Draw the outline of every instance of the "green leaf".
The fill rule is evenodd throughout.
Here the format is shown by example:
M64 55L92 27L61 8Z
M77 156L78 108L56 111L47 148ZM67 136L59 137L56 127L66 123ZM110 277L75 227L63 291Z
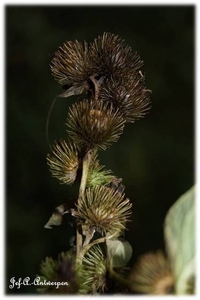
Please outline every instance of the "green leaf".
M108 255L112 261L112 267L115 268L121 267L126 265L132 256L132 248L129 242L125 240L121 239L116 239L118 240L107 240L107 243L106 241L107 247Z
M195 267L195 212L194 205L195 191L195 187L193 187L180 197L170 209L166 216L164 230L165 237L167 250L173 274L175 281L175 290L176 294L188 294L194 293Z

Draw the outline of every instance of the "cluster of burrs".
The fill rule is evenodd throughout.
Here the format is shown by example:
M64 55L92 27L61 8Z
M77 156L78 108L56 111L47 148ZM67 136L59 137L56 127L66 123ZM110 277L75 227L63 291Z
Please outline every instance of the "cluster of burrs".
M105 150L118 140L123 132L125 124L141 118L147 113L150 107L150 90L146 89L144 76L141 71L143 63L137 53L132 51L118 36L110 33L104 33L89 44L87 42L81 43L77 41L67 41L56 51L50 65L53 76L64 89L60 97L68 97L72 95L82 95L69 109L66 123L67 127L68 139L55 142L52 148L52 153L47 155L47 160L52 176L57 178L64 184L72 184L76 181L80 182L79 194L71 207L64 205L58 206L46 226L59 225L64 214L69 214L74 218L76 226L76 235L75 250L62 254L56 262L48 258L42 265L41 272L45 278L53 280L60 279L69 281L69 285L62 292L82 294L94 294L126 291L130 289L126 276L125 266L131 257L132 251L130 244L123 239L127 221L130 221L132 203L125 196L122 180L113 175L111 171L100 165L97 152L101 149ZM54 288L54 292L62 291Z

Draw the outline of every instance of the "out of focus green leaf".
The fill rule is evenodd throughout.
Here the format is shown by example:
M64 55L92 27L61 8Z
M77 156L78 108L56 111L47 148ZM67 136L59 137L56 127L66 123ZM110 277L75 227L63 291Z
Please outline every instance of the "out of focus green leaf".
M165 222L165 226L164 230L167 250L173 274L175 281L175 294L194 294L195 270L195 208L194 210L195 187L193 187L180 197L170 209L166 217Z
M116 239L118 240L107 240L107 246L108 254L109 256L112 261L112 267L116 268L121 267L126 265L130 259L132 255L132 248L129 242L125 240L121 239Z

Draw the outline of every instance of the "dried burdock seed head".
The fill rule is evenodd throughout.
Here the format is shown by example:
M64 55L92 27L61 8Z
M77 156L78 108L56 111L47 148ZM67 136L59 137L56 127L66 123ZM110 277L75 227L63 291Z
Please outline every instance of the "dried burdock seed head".
M71 251L63 252L59 255L57 260L55 260L50 257L46 257L45 261L42 262L40 266L40 274L37 276L40 276L40 282L51 282L56 283L51 285L41 285L41 287L37 290L42 293L61 294L65 293L66 294L76 294L79 290L79 281L77 275L75 260L75 254ZM57 282L62 283L57 289Z
M55 79L63 86L70 86L75 84L79 85L85 82L89 76L90 72L90 65L88 59L88 46L86 42L83 44L76 40L74 41L68 41L61 46L59 48L55 53L50 65L52 74Z
M120 110L126 122L134 122L139 119L145 116L148 112L151 107L150 104L150 90L145 89L145 78L140 71L134 74L130 73L127 76L117 80L113 78L106 83L105 83L100 92L100 96L102 101L112 103L115 108Z
M81 267L79 275L82 280L81 279L82 284L80 286L80 293L82 294L86 294L90 293L95 294L101 294L105 292L106 290L107 271L106 264L106 260L102 251L102 250L99 245L98 245L91 247L89 251L88 251L83 259L83 263Z
M153 294L157 295L172 294L174 287L174 282L169 266L169 264L162 251L158 251L154 253L152 252L148 253L141 256L136 263L131 272L130 279L130 286L133 291L138 293L147 294Z
M114 233L119 233L126 228L126 222L128 221L131 214L131 209L132 205L129 199L124 200L124 196L125 195L104 186L97 186L93 188L88 188L83 196L78 199L78 202L76 215L79 223L95 228L95 230L101 233L105 233L109 232L113 234Z
M120 112L108 104L101 101L93 101L85 100L74 104L69 110L67 121L66 123L69 128L68 132L70 136L76 144L90 148L98 147L104 150L110 146L114 142L118 140L123 131L125 121L123 119Z
M128 69L129 70L135 71L140 69L143 63L140 59L139 55L135 52L134 54L128 45L124 45L124 41L116 35L109 33L105 33L101 36L98 36L91 45L89 50L90 60L95 70L98 75L106 76L110 76L112 75L116 77L120 77L127 73Z
M53 177L57 178L62 182L60 183L68 184L72 184L75 180L76 178L79 165L78 147L71 143L66 143L65 141L61 139L60 141L54 144L53 149L53 155L48 154L47 157L47 162L50 168Z

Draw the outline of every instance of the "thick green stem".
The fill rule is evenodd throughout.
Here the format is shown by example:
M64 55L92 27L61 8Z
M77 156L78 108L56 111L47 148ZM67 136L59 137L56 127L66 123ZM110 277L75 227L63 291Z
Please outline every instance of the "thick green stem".
M82 175L81 180L79 191L79 197L81 197L84 195L86 187L88 174L90 163L91 162L92 150L89 150L85 155L83 159ZM82 247L83 241L81 232L81 230L82 232L80 224L78 227L77 225L76 238L76 257L78 258L80 250Z

